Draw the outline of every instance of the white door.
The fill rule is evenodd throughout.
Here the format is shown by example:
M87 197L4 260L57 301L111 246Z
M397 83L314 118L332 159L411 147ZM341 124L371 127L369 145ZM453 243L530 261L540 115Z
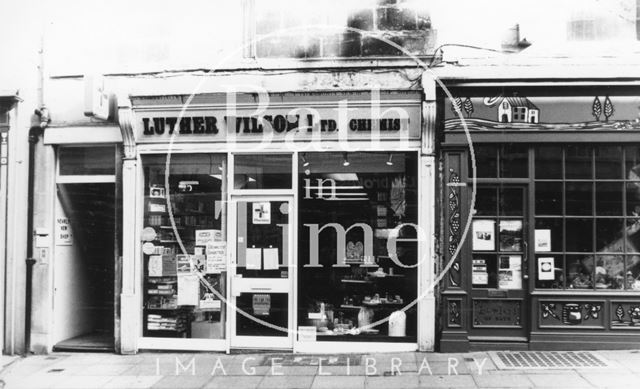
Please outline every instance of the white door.
M293 256L293 196L238 196L231 199L231 237L230 279L231 295L230 303L231 348L291 349L293 345Z

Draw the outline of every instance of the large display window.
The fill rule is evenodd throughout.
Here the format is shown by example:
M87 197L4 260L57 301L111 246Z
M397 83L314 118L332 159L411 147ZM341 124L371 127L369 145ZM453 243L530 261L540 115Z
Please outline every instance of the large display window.
M317 341L365 341L416 342L417 322L416 307L404 308L416 299L418 251L417 233L418 195L417 154L408 152L390 153L314 153L300 154L298 186L299 219L298 228L298 326L315 327Z
M640 148L636 146L605 145L542 145L534 146L503 144L503 145L476 145L477 177L484 179L507 177L529 177L529 154L533 162L533 178L534 194L533 209L534 221L535 287L543 289L610 290L640 290L640 176ZM475 224L480 225L490 223L485 218L497 204L509 210L522 203L522 194L509 197L508 189L487 186L478 185ZM513 239L512 234L503 235L501 228L497 240L502 246L506 238ZM522 239L522 222L519 222L518 235L517 239ZM490 260L487 269L495 268ZM474 256L474 277L477 264Z
M144 176L144 226L142 231L143 271L143 337L225 339L225 305L221 299L225 295L226 283L226 205L226 155L207 154L146 155L142 157Z

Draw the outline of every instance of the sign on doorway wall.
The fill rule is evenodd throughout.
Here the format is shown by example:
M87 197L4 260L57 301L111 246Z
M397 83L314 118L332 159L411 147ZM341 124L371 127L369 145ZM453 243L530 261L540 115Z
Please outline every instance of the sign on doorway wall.
M73 235L69 218L65 217L56 217L56 226L55 241L56 245L60 246L64 246L73 245Z

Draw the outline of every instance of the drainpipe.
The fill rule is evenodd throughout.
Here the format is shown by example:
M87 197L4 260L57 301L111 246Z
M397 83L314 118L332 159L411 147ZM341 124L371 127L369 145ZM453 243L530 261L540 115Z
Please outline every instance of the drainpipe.
M28 140L29 144L28 159L28 177L27 232L26 263L25 322L25 354L28 354L30 350L30 341L32 308L33 268L36 262L33 253L33 244L34 230L33 225L34 211L34 192L35 170L35 155L36 147L43 132L50 120L46 107L36 109L32 117L32 123L29 132Z
M36 262L33 253L33 248L34 244L33 239L35 235L33 225L34 211L35 152L39 140L50 121L49 113L44 104L44 35L41 35L39 52L38 79L37 94L39 108L35 109L34 113L31 117L31 123L28 138L29 145L28 156L28 170L27 225L26 270L25 313L25 347L24 354L26 355L30 352L31 330L33 279L33 268Z

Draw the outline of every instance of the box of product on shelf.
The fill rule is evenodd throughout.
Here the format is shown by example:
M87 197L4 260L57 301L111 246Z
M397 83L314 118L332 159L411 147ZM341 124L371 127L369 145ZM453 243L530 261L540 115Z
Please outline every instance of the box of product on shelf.
M148 269L148 273L149 277L156 277L177 276L177 270L176 255L153 255L149 257Z

